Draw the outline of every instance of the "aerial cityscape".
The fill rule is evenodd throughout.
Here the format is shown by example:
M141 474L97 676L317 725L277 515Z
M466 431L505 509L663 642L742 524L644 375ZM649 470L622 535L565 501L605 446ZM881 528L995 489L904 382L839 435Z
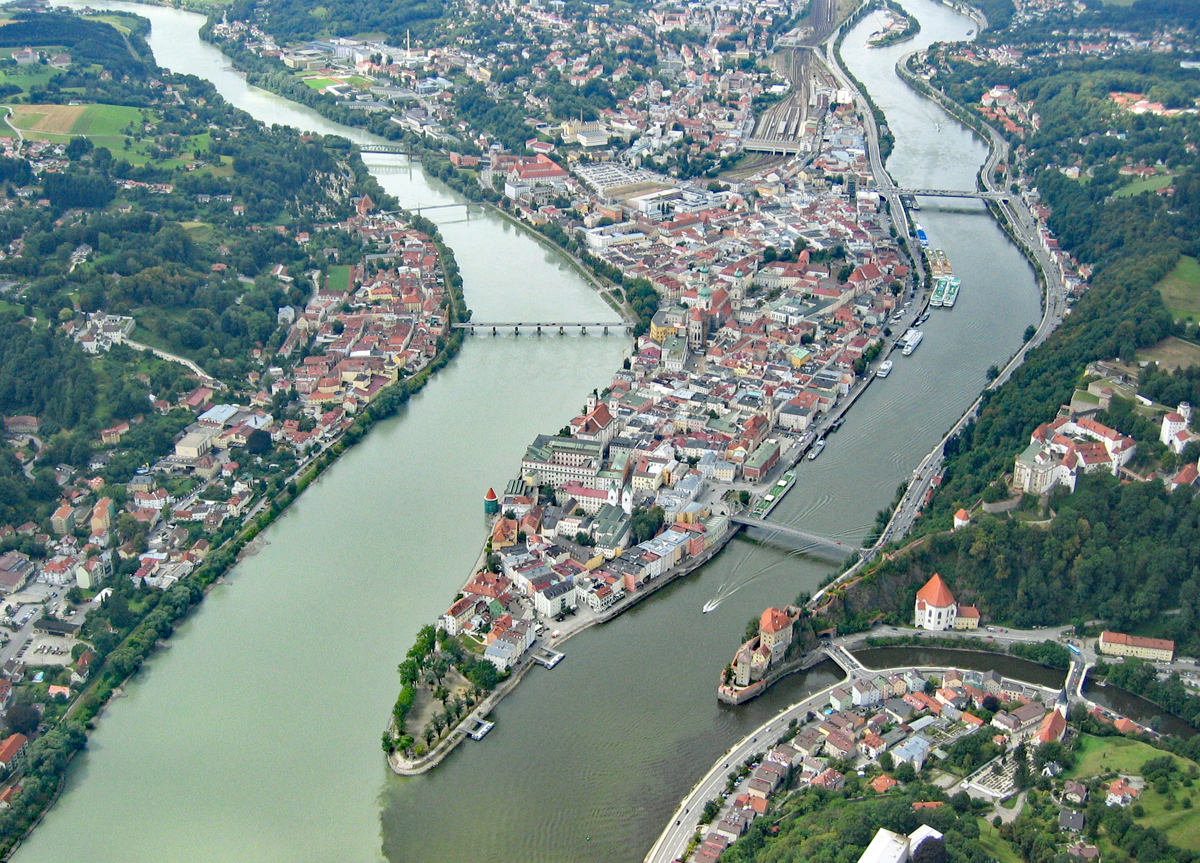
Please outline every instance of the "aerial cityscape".
M1200 134L1200 6L1189 0L527 0L231 0L13 0L0 19L0 853L13 861L272 860L923 863L1190 863L1200 856Z

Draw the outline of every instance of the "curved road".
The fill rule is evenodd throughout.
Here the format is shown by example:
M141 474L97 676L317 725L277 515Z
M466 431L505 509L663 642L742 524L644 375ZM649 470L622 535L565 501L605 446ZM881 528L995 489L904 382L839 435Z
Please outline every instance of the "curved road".
M860 671L853 671L842 680L788 707L753 731L728 750L711 768L679 805L670 822L645 858L645 863L671 863L682 857L692 837L701 826L698 822L705 803L720 796L725 790L728 773L735 770L753 754L768 751L775 746L793 717L800 726L806 723L808 712L821 713L832 690L856 679ZM885 627L835 640L832 649L838 651L843 661L860 670L863 678L902 673L911 669L911 665L887 669L867 669L845 648L869 636L911 635L915 630ZM1035 643L1055 638L1070 626L1037 630L1007 630L1003 633L952 631L931 633L931 636L958 636L1007 643ZM945 670L945 666L917 666L920 673L936 673ZM1052 697L1058 691L1034 684L1027 684Z

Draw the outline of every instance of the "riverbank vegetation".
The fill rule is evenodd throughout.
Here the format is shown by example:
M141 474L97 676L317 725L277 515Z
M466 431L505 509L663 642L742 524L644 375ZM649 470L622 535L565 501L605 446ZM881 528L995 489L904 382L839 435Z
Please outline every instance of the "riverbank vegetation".
M474 655L477 648L463 644L461 639L428 625L421 628L405 659L398 667L402 687L393 709L392 720L381 741L384 752L389 755L399 750L408 759L419 759L455 730L460 720L509 674L500 672L489 662ZM408 720L414 709L422 721L420 729L408 726ZM440 700L442 710L435 707Z
M897 22L903 22L904 26L898 29L889 30L868 40L868 46L877 48L885 47L903 42L913 38L921 31L920 21L894 0L879 0L874 5L878 8L886 9L892 14Z
M874 794L866 785L867 780L852 773L846 775L847 787L842 793L832 793L818 789L809 789L790 795L772 812L755 820L746 835L721 854L722 861L745 863L756 861L801 859L815 863L838 863L859 858L879 828L907 835L924 823L944 834L941 856L928 859L952 860L958 863L985 863L991 858L979 844L979 828L969 800L951 799L943 790L916 780L883 796ZM920 803L943 804L915 808Z
M849 31L865 16L879 7L877 3L868 3L859 7L843 22L834 46L834 55L838 65L853 84L866 102L872 113L877 129L878 144L881 161L885 164L894 147L895 139L888 126L886 115L874 102L869 90L854 76L841 56L841 46Z
M1185 687L1178 672L1171 673L1165 680L1158 679L1158 672L1153 664L1137 659L1127 659L1123 662L1110 665L1101 660L1089 674L1105 679L1110 683L1156 704L1171 713L1183 719L1195 728L1200 729L1200 696Z

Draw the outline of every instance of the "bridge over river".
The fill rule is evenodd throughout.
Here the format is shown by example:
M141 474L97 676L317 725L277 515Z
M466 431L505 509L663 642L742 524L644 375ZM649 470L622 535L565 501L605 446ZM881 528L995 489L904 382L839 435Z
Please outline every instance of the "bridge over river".
M816 553L842 560L849 555L863 553L864 549L856 545L845 542L794 526L779 523L743 514L737 514L729 517L733 523L764 531L773 536L783 536L796 541L802 545L802 551Z
M1006 200L1010 198L1011 194L1001 191L994 192L974 190L916 189L912 188L886 187L878 190L885 194L895 194L906 196L940 197L945 198L964 198L994 200Z
M633 324L624 322L560 321L529 321L483 322L470 321L452 324L452 328L466 330L474 334L478 328L486 333L489 329L492 335L497 335L501 332L511 330L515 335L523 331L533 331L540 336L544 330L551 331L557 329L559 334L565 334L566 330L579 330L583 333L587 333L589 327L606 335L612 330L624 333L632 330Z

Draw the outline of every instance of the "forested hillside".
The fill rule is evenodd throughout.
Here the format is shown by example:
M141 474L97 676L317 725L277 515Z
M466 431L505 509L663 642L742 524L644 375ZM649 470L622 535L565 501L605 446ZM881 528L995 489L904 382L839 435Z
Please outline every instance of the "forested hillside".
M910 614L917 584L936 571L943 575L961 602L975 602L996 621L1023 627L1103 619L1122 631L1158 621L1164 609L1179 608L1181 612L1164 620L1159 632L1200 649L1200 502L1190 488L1170 493L1160 481L1122 485L1106 474L1096 474L1081 482L1078 492L1054 502L1056 516L1048 528L1024 527L1015 521L985 518L971 527L937 535L927 544L880 567L878 576L887 579L913 571L912 588L896 600L895 611L905 617Z
M100 65L112 72L138 77L144 76L148 70L141 57L150 57L150 51L140 36L134 34L126 38L114 28L102 23L75 16L55 13L20 13L16 20L0 28L0 48L17 48L42 45L63 46L69 50L75 63Z
M1092 62L1087 72L1066 72L1015 82L1023 98L1032 97L1043 118L1041 130L1028 141L1029 167L1042 198L1052 211L1049 223L1063 247L1096 269L1090 288L1055 334L1015 373L1011 382L988 398L978 418L948 448L946 478L933 503L927 523L947 527L949 513L972 500L1007 469L1036 426L1053 418L1059 406L1067 402L1087 362L1117 357L1132 359L1138 349L1149 347L1171 333L1194 336L1195 325L1173 322L1155 287L1183 255L1200 250L1200 156L1186 142L1200 137L1200 124L1193 114L1163 123L1154 118L1118 114L1104 100L1110 90L1133 86L1146 91L1157 86L1200 96L1200 75L1143 74ZM1131 181L1118 170L1126 164L1159 162L1174 173L1172 197L1149 194L1114 196ZM950 91L964 101L994 77L991 70L971 71L955 67L947 76ZM1067 177L1057 168L1081 162L1091 167L1087 183ZM1106 126L1125 136L1083 133L1103 131Z
M271 34L283 43L329 36L350 36L366 33L384 33L392 44L403 44L407 30L418 36L429 35L437 20L445 13L446 4L441 0L328 0L318 5L298 0L237 0L231 8L230 18L249 19L254 11L261 13L269 23Z

